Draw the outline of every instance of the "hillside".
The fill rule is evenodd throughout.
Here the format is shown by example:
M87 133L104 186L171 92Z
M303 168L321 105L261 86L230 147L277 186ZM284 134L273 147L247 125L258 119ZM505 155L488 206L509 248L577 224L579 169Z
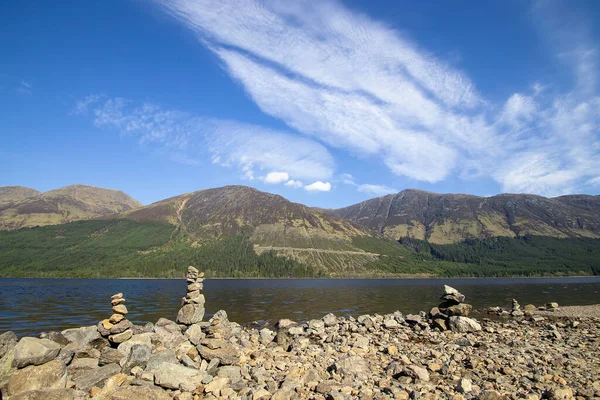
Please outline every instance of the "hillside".
M6 199L0 206L0 230L13 230L25 227L53 225L74 221L88 219L121 212L142 206L143 205L123 192L84 185L72 185L43 193L36 192L31 189L21 188L17 190L9 188L1 188L0 192L8 193L0 197Z
M505 194L489 197L482 197L460 194L440 194L410 189L394 194L368 200L348 207L324 211L331 214L368 227L393 240L407 237L439 244L450 244L473 238L516 237L531 235L561 238L576 237L600 238L600 196L576 195L551 198L525 194Z
M0 207L9 204L21 201L27 198L40 194L40 192L34 189L18 186L8 186L4 187L0 187Z

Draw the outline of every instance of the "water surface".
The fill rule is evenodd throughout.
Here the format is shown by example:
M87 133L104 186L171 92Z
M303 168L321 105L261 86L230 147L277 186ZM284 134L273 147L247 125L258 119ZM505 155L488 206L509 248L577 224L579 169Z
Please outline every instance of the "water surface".
M227 310L230 320L243 324L273 322L283 318L303 320L321 317L330 312L340 315L382 314L399 310L405 313L417 312L436 306L444 284L448 284L460 290L475 308L498 306L510 307L512 298L516 298L522 305L529 304L541 305L554 300L561 305L584 305L600 303L600 277L594 278L518 278L444 279L241 279L214 279L205 281L205 289L207 317L221 309ZM111 315L110 296L118 292L124 292L130 313L129 318L135 323L154 322L162 316L174 320L186 289L185 280L150 279L0 279L0 332L11 330L20 335L34 335L40 332L95 324Z

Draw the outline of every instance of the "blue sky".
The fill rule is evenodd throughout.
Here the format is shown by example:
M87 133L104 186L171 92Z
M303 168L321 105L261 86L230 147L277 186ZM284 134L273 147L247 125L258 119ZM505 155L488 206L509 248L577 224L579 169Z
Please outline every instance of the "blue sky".
M598 88L600 28L600 3L593 1L369 1L278 1L148 0L46 3L26 1L0 3L0 108L0 185L24 185L44 191L74 183L81 183L122 190L146 204L189 191L232 184L245 184L313 206L338 207L407 188L488 195L504 192L533 193L550 196L572 193L600 194L600 94Z

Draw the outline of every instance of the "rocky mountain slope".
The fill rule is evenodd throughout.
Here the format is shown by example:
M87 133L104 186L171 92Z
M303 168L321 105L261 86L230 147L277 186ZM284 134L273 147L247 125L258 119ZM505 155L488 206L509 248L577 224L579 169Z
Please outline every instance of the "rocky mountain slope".
M36 195L40 194L40 192L34 189L18 186L7 186L5 187L0 187L0 207L4 206L4 205L17 202Z
M358 250L351 245L351 238L368 234L365 230L348 221L321 212L300 204L291 202L281 196L267 193L246 186L225 186L225 187L203 190L185 194L154 203L148 206L125 212L117 216L141 222L171 223L195 239L209 239L238 234L243 231L250 233L251 240L257 247L280 248L313 248L339 250Z
M0 188L0 230L12 230L24 227L51 225L93 218L106 215L118 213L142 206L139 202L121 191L112 190L83 185L73 185L43 193L42 194L32 189L9 187Z
M472 238L485 238L503 236L514 237L528 234L555 237L585 237L600 238L600 196L576 195L551 198L525 194L505 194L489 197L482 197L460 194L439 194L419 190L409 189L395 194L371 199L348 207L324 211L331 214L373 229L387 237L396 240L406 236L439 244L453 243Z

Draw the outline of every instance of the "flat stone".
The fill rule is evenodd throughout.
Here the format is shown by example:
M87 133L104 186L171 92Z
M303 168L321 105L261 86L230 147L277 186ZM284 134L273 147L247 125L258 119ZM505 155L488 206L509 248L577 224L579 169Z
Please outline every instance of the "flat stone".
M206 393L210 393L217 397L220 396L221 390L225 388L225 386L229 383L229 379L227 378L221 377L219 378L213 379L210 383L206 385L204 390Z
M199 290L194 290L196 291L190 291L186 294L186 298L191 299L195 298L201 295Z
M112 311L117 314L126 315L128 314L128 311L125 305L121 304L117 305L112 307Z
M196 369L186 367L179 364L161 363L157 368L152 371L155 377L155 384L162 387L170 389L179 389L181 385L192 386L196 387L200 385L206 373Z
M125 316L121 314L114 314L110 317L109 321L110 323L115 324L116 324L125 319Z
M29 365L40 365L56 358L60 351L61 346L55 342L47 339L40 339L28 337L24 337L19 341L15 347L14 361L13 364L18 368L22 368Z
M116 324L113 325L110 329L110 334L116 334L121 333L128 329L132 328L133 324L128 320L125 319Z
M88 391L94 386L101 387L108 378L121 372L121 367L117 364L110 364L85 372L73 379L76 387L81 390Z
M363 358L359 356L351 356L340 359L334 364L334 368L338 374L345 378L350 378L362 380L369 376L370 372L370 368L368 362Z
M7 353L15 347L18 341L15 333L11 331L8 331L0 334L0 359Z
M446 303L440 305L440 311L449 316L460 316L467 317L470 313L472 309L472 305L464 303L460 304L452 304Z
M152 348L152 333L143 333L141 334L133 335L129 340L123 343L119 344L118 351L124 356L128 356L130 351L131 347L136 344L142 344Z
M179 311L177 317L177 322L181 324L190 325L201 322L204 316L205 311L204 307L198 304L185 304Z
M94 340L98 339L100 336L96 326L87 326L89 327L84 327L64 330L60 333L70 342L77 343L80 349L84 347Z
M111 296L111 300L117 299L119 298L123 298L123 293L119 293L115 294Z
M125 331L117 334L111 335L108 337L109 341L113 343L118 344L122 343L130 339L133 335L132 331L129 329Z
M111 305L114 306L121 304L123 304L127 301L123 298L116 298L118 299L114 299L111 301Z
M66 367L60 360L53 360L41 365L32 365L19 370L12 375L8 382L7 391L11 397L17 394L34 390L57 389L65 388L67 379L67 372Z
M203 289L203 285L204 284L195 282L193 283L192 283L187 286L187 290L188 292L199 291Z
M414 365L409 365L403 370L402 375L408 376L414 379L417 379L423 382L428 382L430 378L429 374L426 368L421 367Z
M444 295L440 298L448 303L453 304L459 304L465 301L465 297L464 295L459 293L460 294Z
M163 364L179 364L179 361L175 353L171 350L163 350L152 354L147 363L146 367L146 371L152 371L157 369Z
M476 321L470 318L459 316L453 316L449 318L449 323L450 329L454 332L458 332L463 333L481 331L481 325Z
M115 363L120 364L120 361L126 356L117 349L115 349L110 347L106 347L101 350L101 355L99 359L99 365L101 366ZM124 343L119 346L125 345Z
M128 386L118 389L111 395L110 399L113 400L172 400L172 397L164 390L158 387L151 385L153 386Z
M86 393L72 389L50 389L48 390L34 390L21 393L17 395L11 397L11 400L78 400L86 398Z
M197 348L199 353L203 359L211 360L218 358L223 365L230 365L239 361L238 351L232 344L220 339L204 339Z

